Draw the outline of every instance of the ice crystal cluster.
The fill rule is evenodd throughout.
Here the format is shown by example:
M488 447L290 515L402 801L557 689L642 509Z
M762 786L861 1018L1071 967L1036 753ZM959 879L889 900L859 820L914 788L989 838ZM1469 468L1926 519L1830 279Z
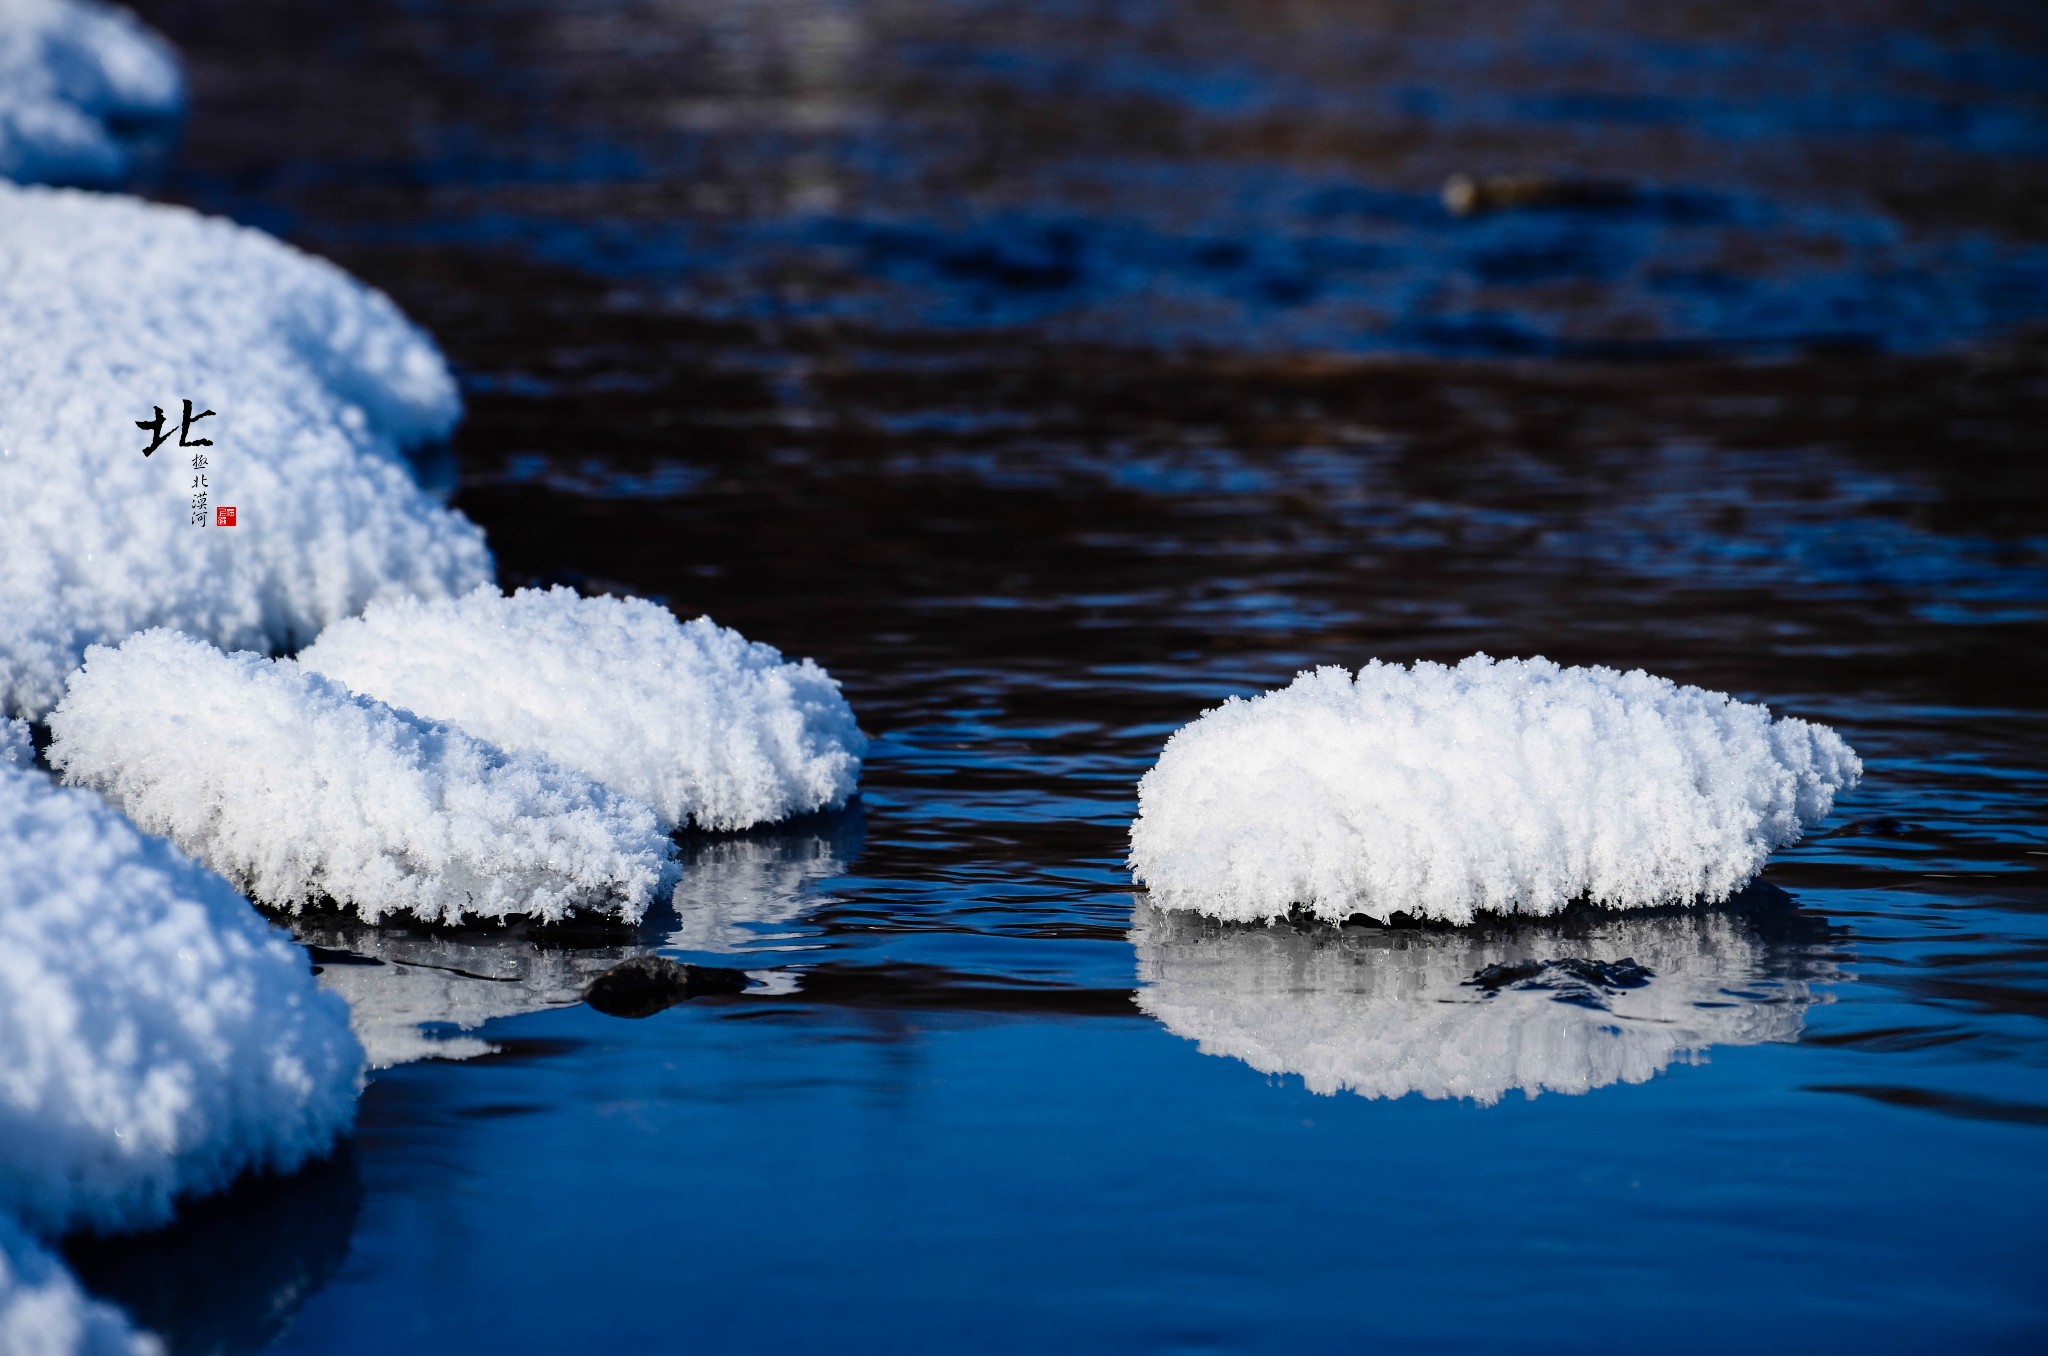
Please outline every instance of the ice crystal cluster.
M1833 730L1644 673L1474 655L1456 666L1369 664L1355 675L1335 666L1304 673L1289 687L1247 700L1234 698L1175 733L1140 785L1128 863L1156 905L1235 920L1265 920L1300 910L1321 918L1414 916L1463 924L1481 913L1550 915L1578 898L1615 909L1725 898L1757 875L1772 849L1797 840L1861 774L1860 760Z

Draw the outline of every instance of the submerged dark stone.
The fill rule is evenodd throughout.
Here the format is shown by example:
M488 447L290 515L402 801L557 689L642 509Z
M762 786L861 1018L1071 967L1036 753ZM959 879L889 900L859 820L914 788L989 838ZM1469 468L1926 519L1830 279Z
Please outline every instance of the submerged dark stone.
M1648 986L1655 973L1630 958L1610 962L1567 958L1541 961L1530 960L1490 964L1474 974L1467 984L1484 990L1488 998L1504 990L1539 991L1549 992L1555 1001L1605 1010L1605 994Z
M592 981L585 993L585 1001L596 1010L612 1016L631 1018L648 1017L684 1000L698 996L741 993L749 984L744 971L726 968L692 966L654 955L641 955L623 962Z

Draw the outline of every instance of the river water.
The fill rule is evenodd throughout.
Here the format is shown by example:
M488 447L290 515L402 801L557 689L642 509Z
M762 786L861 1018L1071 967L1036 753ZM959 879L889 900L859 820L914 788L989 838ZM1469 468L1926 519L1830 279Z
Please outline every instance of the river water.
M184 1352L863 1350L2042 1349L2048 1327L2048 309L2048 18L2033 4L1300 0L155 0L137 7L186 51L196 104L181 150L146 191L271 229L385 288L440 340L462 377L470 414L431 471L488 533L505 580L651 595L828 666L876 742L848 811L755 834L692 840L677 906L636 931L534 936L295 921L331 984L356 1000L376 1062L354 1139L333 1162L196 1207L163 1235L75 1244L81 1274ZM1179 724L1318 663L1457 659L1479 651L1644 669L1834 725L1868 766L1830 820L1724 907L1450 928L1211 927L1151 911L1121 865L1137 780ZM627 1021L576 1001L592 974L647 949L753 972L753 989ZM1453 217L1438 198L1453 173L1550 172L1621 186L1589 202Z

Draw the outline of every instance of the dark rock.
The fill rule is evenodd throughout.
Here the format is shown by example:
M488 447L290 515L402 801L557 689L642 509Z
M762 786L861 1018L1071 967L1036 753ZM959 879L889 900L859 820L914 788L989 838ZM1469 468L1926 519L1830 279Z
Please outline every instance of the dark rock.
M1611 962L1567 958L1553 960L1494 963L1475 973L1465 984L1484 990L1488 998L1506 990L1548 992L1555 1001L1606 1011L1606 996L1619 991L1644 987L1654 979L1654 972L1629 958Z
M640 1018L652 1015L686 999L708 995L728 995L743 992L749 983L744 972L736 969L692 966L654 955L641 955L623 962L597 977L585 991L585 1001L596 1010L617 1017Z

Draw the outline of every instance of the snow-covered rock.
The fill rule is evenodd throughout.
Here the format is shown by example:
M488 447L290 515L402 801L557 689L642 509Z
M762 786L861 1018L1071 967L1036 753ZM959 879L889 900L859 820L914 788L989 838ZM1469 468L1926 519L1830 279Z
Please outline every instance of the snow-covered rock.
M10 514L0 553L0 711L40 719L87 647L164 624L230 648L292 648L377 598L465 593L493 575L479 530L423 493L402 461L402 449L446 436L461 413L455 384L435 346L381 294L261 233L180 209L103 195L0 184L0 496ZM193 523L194 479L206 476L207 525ZM162 410L166 443L144 456L156 433L136 427ZM234 506L236 526L213 527L212 509ZM184 427L185 401L213 414ZM181 435L213 446L180 446Z
M161 1356L164 1347L155 1338L135 1332L118 1309L87 1297L60 1261L18 1231L12 1223L0 1217L0 1351L10 1356Z
M1797 840L1861 774L1860 760L1832 730L1647 674L1474 656L1455 666L1369 664L1357 674L1326 666L1253 700L1232 699L1177 732L1140 783L1128 864L1157 905L1246 921L1278 918L1298 906L1321 918L1416 916L1463 923L1481 912L1551 915L1579 897L1614 909L1725 898L1757 875L1772 849Z
M292 910L328 897L372 921L390 912L450 923L526 915L555 920L581 908L636 920L674 874L674 849L653 810L532 753L508 753L455 730L358 695L293 663L246 652L229 655L182 634L160 629L137 635L118 648L93 647L50 718L49 762L70 782L97 789L147 830L164 834L265 904Z
M1277 924L1257 928L1139 905L1131 935L1137 954L1138 1006L1207 1054L1237 1059L1264 1073L1300 1075L1311 1092L1393 1098L1409 1094L1495 1103L1509 1091L1580 1093L1618 1083L1644 1083L1674 1062L1699 1063L1710 1047L1796 1042L1821 984L1841 977L1823 941L1797 936L1797 915L1766 900L1761 910L1701 909L1609 914L1574 920L1501 920L1478 930Z
M810 660L786 663L779 652L701 618L683 624L656 603L634 598L581 597L569 588L501 593L485 587L458 599L386 601L329 628L299 656L302 664L377 699L453 725L507 749L536 751L657 809L668 824L737 830L844 803L855 789L866 742L835 680Z
M126 10L85 0L0 0L0 179L112 184L128 176L132 154L116 124L171 123L182 113L185 89L178 59L168 44Z
M134 1227L163 1221L176 1197L213 1191L247 1168L289 1169L324 1150L351 1123L362 1056L342 1003L318 991L303 952L264 920L224 882L161 840L143 835L92 794L58 787L41 771L0 767L0 1147L0 1211L45 1234L80 1226Z

